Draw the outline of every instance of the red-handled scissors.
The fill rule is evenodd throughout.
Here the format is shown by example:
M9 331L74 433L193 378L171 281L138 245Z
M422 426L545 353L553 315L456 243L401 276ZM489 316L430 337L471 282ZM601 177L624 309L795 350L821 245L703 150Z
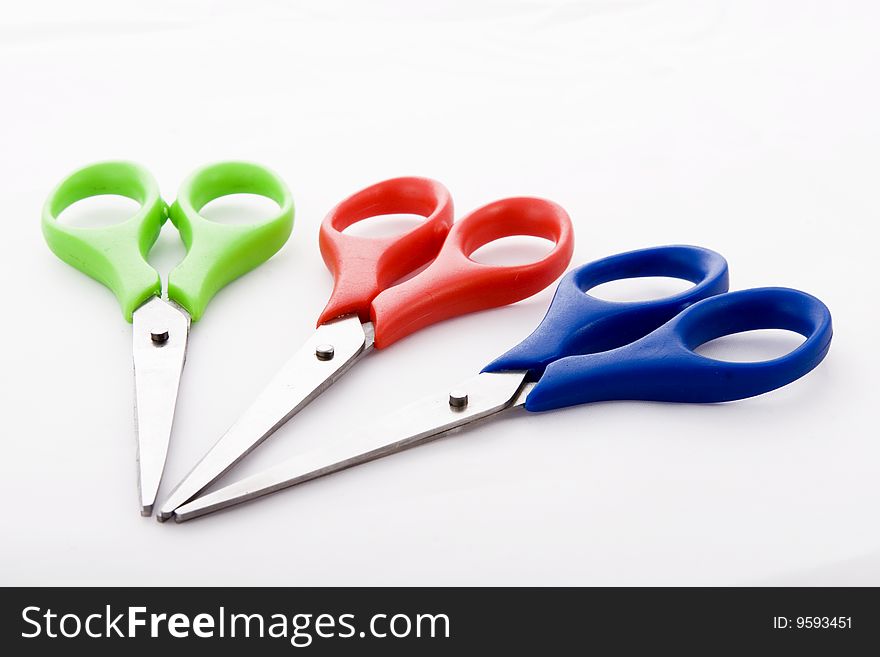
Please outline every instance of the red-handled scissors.
M425 178L406 177L384 181L360 191L333 208L321 225L319 243L324 260L334 277L334 288L314 333L250 406L168 497L157 516L161 522L171 517L175 510L207 488L328 387L374 347L382 349L409 334L438 321L471 312L510 304L534 295L554 282L568 266L573 252L573 234L570 219L563 208L547 200L521 197L499 200L476 210L453 225L453 204L449 192L441 183ZM510 266L485 265L471 259L472 252L499 238L518 235L541 237L556 243L547 255L534 263ZM363 219L388 214L417 214L426 220L402 235L378 238L343 234L344 229ZM400 284L394 284L429 263L424 270Z

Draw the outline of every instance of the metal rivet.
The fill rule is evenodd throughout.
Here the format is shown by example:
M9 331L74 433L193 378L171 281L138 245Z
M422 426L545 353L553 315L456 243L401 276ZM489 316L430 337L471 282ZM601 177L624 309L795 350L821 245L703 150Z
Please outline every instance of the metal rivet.
M317 346L315 353L316 357L320 360L325 361L331 360L334 356L334 349L333 345L327 344L321 344Z
M169 332L163 329L159 329L151 331L150 335L152 342L158 345L163 344L168 341L169 337Z
M468 397L467 393L459 390L453 390L449 396L449 403L450 407L454 408L459 409L466 407L468 403Z

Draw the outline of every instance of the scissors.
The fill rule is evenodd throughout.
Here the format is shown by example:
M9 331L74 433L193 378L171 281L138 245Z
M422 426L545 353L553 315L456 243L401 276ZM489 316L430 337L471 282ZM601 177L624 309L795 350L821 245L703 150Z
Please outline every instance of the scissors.
M175 520L184 521L413 447L516 407L535 412L604 400L638 400L707 403L730 401L758 395L791 383L817 366L828 352L832 334L831 316L825 304L806 293L786 288L764 288L728 292L728 267L723 257L710 250L689 246L667 246L618 254L572 270L560 283L547 314L537 329L524 341L454 388L411 404L325 448L312 451L196 499L176 509ZM696 354L695 347L728 334L767 328L787 329L805 335L806 341L785 356L762 362L724 362ZM696 285L674 296L643 302L608 302L586 294L592 287L615 279L665 275L690 281Z
M62 181L48 197L42 212L42 230L50 249L62 260L105 285L115 294L126 320L133 324L133 354L136 396L135 403L141 515L149 516L152 512L166 459L191 320L198 321L212 297L225 285L269 259L284 245L292 230L294 209L289 189L277 175L260 165L242 162L224 162L206 166L193 172L180 188L176 202L169 209L160 196L156 180L145 168L133 162L101 162L78 170ZM102 228L73 227L56 220L63 210L81 199L104 194L118 194L140 203L138 211L122 223ZM234 192L264 195L278 203L279 209L275 215L258 223L233 225L211 222L198 213L209 201ZM168 300L163 299L160 275L145 259L169 215L188 252L168 277Z
M522 197L499 200L478 209L453 224L453 203L449 192L441 183L425 178L409 177L388 180L359 191L332 209L322 223L318 242L325 262L335 280L330 300L318 319L316 331L259 396L163 503L157 516L161 522L171 517L176 509L203 491L340 377L374 347L381 350L417 330L447 318L516 302L534 295L557 279L569 265L573 249L572 225L567 214L559 205L546 200ZM469 256L479 248L497 239L518 235L542 237L555 243L550 252L536 262L512 266L492 266L474 261ZM344 234L344 229L365 218L390 214L417 214L426 219L402 235L377 238ZM427 267L404 282L394 284L429 263Z

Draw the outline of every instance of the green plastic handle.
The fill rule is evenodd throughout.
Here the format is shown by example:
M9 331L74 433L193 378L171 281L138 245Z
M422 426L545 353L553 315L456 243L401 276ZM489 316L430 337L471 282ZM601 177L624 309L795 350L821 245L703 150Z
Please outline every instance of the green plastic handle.
M133 162L113 161L94 164L75 171L58 185L46 201L42 213L42 228L45 239L51 250L62 260L108 287L116 296L127 321L132 322L132 313L151 296L161 294L161 284L158 272L146 262L146 257L167 218L167 207L160 197L157 182L146 169ZM62 211L77 201L93 196L107 194L121 195L135 200L141 206L135 214L124 222L106 227L94 228L68 226L57 221Z
M169 274L168 296L188 311L193 321L197 321L202 315L209 301L222 287L266 261L282 247L292 231L294 211L292 197L285 183L276 174L262 166L245 162L224 162L203 167L192 174L181 186L177 199L170 209L170 218L178 230L187 250L186 258ZM198 213L209 202L219 197L238 193L250 193L268 197L280 205L276 216L255 224L228 225L209 221Z

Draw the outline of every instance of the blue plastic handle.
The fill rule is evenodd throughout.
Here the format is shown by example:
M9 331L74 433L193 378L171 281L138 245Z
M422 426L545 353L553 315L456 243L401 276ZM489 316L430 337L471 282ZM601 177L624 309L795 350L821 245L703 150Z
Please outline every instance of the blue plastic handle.
M506 371L528 371L530 380L537 381L552 362L571 356L603 352L633 342L655 330L689 306L705 298L728 291L728 269L726 261L720 254L704 248L692 246L663 246L627 252L602 259L575 269L561 280L547 314L535 331L521 343L483 369L487 372ZM589 289L612 280L653 276L674 277L694 282L694 286L678 294L654 300L635 302L612 302L598 299L586 293Z
M525 401L527 410L538 411L601 400L639 400L704 403L730 401L758 395L789 384L817 366L827 354L832 336L832 322L829 310L821 301L803 292L786 288L760 288L723 294L698 302L650 334L632 343L607 352L567 357L550 364ZM800 346L782 357L760 362L724 362L698 355L692 350L706 342L732 333L770 328L791 330L807 337Z

